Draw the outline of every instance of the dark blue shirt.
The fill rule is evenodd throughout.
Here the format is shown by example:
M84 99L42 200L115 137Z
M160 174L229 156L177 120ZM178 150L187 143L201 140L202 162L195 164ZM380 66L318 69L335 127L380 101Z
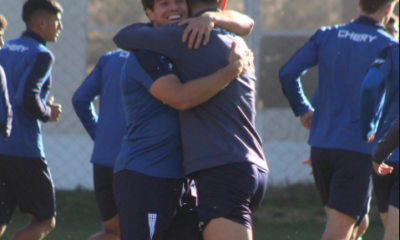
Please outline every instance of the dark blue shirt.
M321 28L316 33L304 47L300 49L288 63L280 70L280 77L284 92L288 99L296 116L300 116L315 108L309 144L315 147L334 149L343 149L372 155L374 148L366 143L360 136L359 102L362 82L371 65L383 47L396 41L386 30L374 20L364 16L347 25ZM311 103L305 95L301 83L301 77L310 67L319 66L319 84Z
M389 156L394 150L399 148L399 118L397 118L397 119L389 130L387 134L382 141L380 141L376 150L374 154L374 162L380 164L388 158Z
M372 133L376 133L376 139L381 140L385 135L399 114L399 77L399 44L394 44L384 48L368 73L362 86L360 117L362 136L366 142ZM395 151L388 161L399 161L399 148ZM373 147L377 147L375 143Z
M262 142L256 131L255 122L256 77L254 69L244 75L239 77L223 90L207 102L199 106L180 113L185 174L190 174L200 170L216 167L237 162L249 162L257 164L263 169L268 170L262 147ZM178 69L181 79L184 83L189 81L208 76L228 65L228 59L231 49L232 42L236 41L239 49L247 49L247 45L243 39L229 32L216 28L211 34L211 41L207 46L203 46L198 50L188 49L187 44L182 42L182 37L186 27L179 27L175 25L169 25L158 28L151 28L144 24L134 24L122 30L114 39L117 45L124 49L144 49L153 50L171 59ZM217 11L215 8L207 11Z
M141 173L152 177L184 179L183 162L178 111L161 102L151 95L149 91L154 81L166 75L175 74L172 64L167 59L156 53L148 51L137 51L131 53L122 70L121 77L121 86L128 127L128 131L123 143L122 148L115 165L115 173L124 170L129 170Z
M9 101L9 96L7 87L7 83L6 76L3 69L1 65L0 66L0 135L7 136L9 136L11 132L12 116L12 112L11 105Z
M0 154L31 158L45 157L41 129L41 122L46 122L50 119L51 113L51 108L45 104L51 87L51 73L54 63L54 57L50 50L46 48L44 40L38 35L27 30L20 38L7 42L4 47L0 50L0 63L3 67L7 77L7 84L10 97L10 101L13 108L13 114L12 133L10 138L6 139L0 136Z
M95 68L76 92L72 100L74 108L86 130L95 142L91 161L92 163L108 167L114 167L116 159L121 149L122 142L127 131L127 127L121 92L120 82L121 70L130 54L129 52L118 50L120 51L111 52L101 57ZM93 102L100 96L99 115L97 115Z

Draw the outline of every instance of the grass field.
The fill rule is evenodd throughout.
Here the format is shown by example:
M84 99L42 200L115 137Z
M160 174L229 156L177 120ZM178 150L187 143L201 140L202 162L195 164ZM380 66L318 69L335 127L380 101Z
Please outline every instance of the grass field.
M260 210L254 217L255 240L285 240L289 239L302 240L319 240L322 235L324 228L324 215L313 186L292 186L284 189L270 189L265 202L261 207ZM58 215L57 220L57 228L45 239L52 240L86 240L91 235L100 230L101 226L93 193L86 191L76 191L74 192L57 192ZM383 234L383 229L377 217L376 213L372 213L372 224L364 239L365 240L378 240L382 238ZM29 217L20 213L17 213L2 239L7 240L11 239L12 233L28 222Z

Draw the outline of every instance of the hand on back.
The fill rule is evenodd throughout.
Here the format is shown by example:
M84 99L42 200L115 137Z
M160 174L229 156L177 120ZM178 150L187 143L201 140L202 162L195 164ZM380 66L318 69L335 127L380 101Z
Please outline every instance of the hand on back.
M236 42L233 42L231 52L229 58L229 63L234 65L236 66L238 71L238 75L243 75L245 74L252 69L254 62L254 53L249 49L248 49L244 51L239 49Z

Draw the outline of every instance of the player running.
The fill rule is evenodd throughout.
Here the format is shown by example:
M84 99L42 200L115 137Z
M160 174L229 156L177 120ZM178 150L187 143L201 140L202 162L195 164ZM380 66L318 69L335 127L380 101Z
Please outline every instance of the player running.
M360 136L359 123L359 101L361 86L366 73L373 62L383 47L396 41L385 30L383 26L387 23L398 0L360 0L360 8L363 14L357 20L342 26L326 27L319 29L306 45L297 52L294 56L280 71L280 77L284 92L288 99L296 116L300 116L303 126L311 131L309 143L312 147L311 154L312 165L317 186L328 215L328 224L322 240L353 239L362 236L368 226L366 215L368 213L372 183L371 179L372 171L370 162L374 148L370 145L366 144ZM319 85L311 104L305 95L301 83L300 78L306 70L319 64ZM365 218L364 223L358 228Z
M121 70L126 60L129 56L129 52L119 50L102 56L95 68L92 72L76 92L72 100L74 108L77 114L89 135L95 142L91 161L93 165L93 172L95 192L97 202L101 217L104 224L104 232L98 234L91 237L90 240L116 239L120 239L120 232L118 211L113 193L113 186L114 166L125 136L127 127L121 92L120 81ZM93 103L100 96L99 115L96 114L96 110Z
M399 95L399 44L394 44L384 48L375 62L365 79L362 87L360 117L362 136L365 141L371 142L375 139L382 140L384 136L388 131L391 125L399 115L399 103L400 99ZM373 178L374 188L382 220L387 232L392 237L384 239L390 240L399 238L399 149L396 149L391 157L386 160L386 164L379 165L375 163L374 165L376 173L373 174ZM397 237L394 236L397 231Z
M12 111L11 106L9 100L9 96L7 87L7 83L6 76L3 69L1 65L0 66L0 135L1 135L5 138L9 137L11 133L12 115ZM2 15L0 13L0 51L4 44L3 36L7 26L7 22L6 18ZM0 236L2 235L1 228L0 230Z
M183 109L189 109L180 112L180 117L185 174L196 179L198 184L200 226L204 231L203 235L206 240L239 240L252 239L252 229L251 214L258 209L266 191L268 172L261 141L255 129L255 107L256 81L254 68L247 73L238 77L219 93L205 103L197 107L190 105ZM183 83L188 84L195 84L194 79L212 74L228 64L227 58L233 42L237 42L237 48L243 51L249 49L243 39L229 32L216 28L211 32L209 44L195 51L188 48L181 40L185 32L185 27L170 25L158 28L151 28L144 24L135 24L122 30L114 39L118 46L127 49L150 49L158 52L171 59L178 69ZM175 103L174 92L179 92L176 86L177 80L161 81L152 90L161 94L158 99L176 108L180 109ZM220 11L221 2L217 0L189 0L188 4L195 17Z
M252 54L238 55L234 50L228 63L229 51L224 60L225 64L209 76L197 79L189 83L182 84L174 66L166 57L154 52L143 50L132 52L126 63L121 75L121 85L128 125L128 132L115 166L115 173L114 186L121 223L121 239L186 240L203 239L198 226L199 222L196 207L196 199L189 195L191 186L187 186L183 166L183 161L178 111L163 103L164 102L182 110L201 104L208 100L221 90L241 73L249 69L253 60ZM188 16L188 8L185 1L168 0L164 1L142 0L147 15L152 22L153 27L157 28L165 25L177 23ZM217 17L222 19L215 22L217 26L226 24L230 27L236 28L242 31L244 24L252 29L253 21L247 18L243 21L244 17L240 14L226 12L211 14L201 19L190 21L190 26L198 26L191 29L195 32L200 32L205 29L204 35L213 29L207 29L210 22L209 17ZM174 100L160 101L167 94L171 94ZM182 40L182 33L179 37L179 44L187 46ZM170 83L174 89L164 87L165 83ZM238 15L237 20L232 21L232 15Z
M46 42L55 42L63 28L61 20L62 7L56 2L51 0L29 0L23 5L23 19L26 24L27 29L20 38L7 42L0 52L0 63L4 68L7 77L9 94L14 113L12 126L14 130L8 139L0 136L0 231L3 232L9 223L17 206L22 212L30 214L31 218L30 224L20 230L13 236L13 240L41 240L55 227L55 201L53 181L45 159L41 130L41 122L58 122L61 112L61 106L50 101L46 105L46 101L51 85L51 73L54 62L54 56L46 46Z

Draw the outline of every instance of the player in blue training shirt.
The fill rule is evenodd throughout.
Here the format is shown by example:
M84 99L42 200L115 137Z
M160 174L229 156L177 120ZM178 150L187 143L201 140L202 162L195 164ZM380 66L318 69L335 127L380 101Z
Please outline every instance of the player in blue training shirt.
M150 91L159 95L158 99L179 110L181 131L185 174L196 179L198 184L199 210L200 224L204 231L203 235L206 240L219 239L239 240L252 239L252 229L251 214L256 211L265 195L268 172L261 141L255 129L255 89L256 81L254 69L238 77L219 93L203 104L199 106L188 104L183 107L177 104L173 93L178 92L177 84L178 80L170 80L158 81L151 87ZM118 46L125 49L145 49L157 51L170 59L176 65L183 84L197 84L194 80L214 73L228 64L228 57L233 42L237 42L237 48L243 51L248 49L243 39L227 31L217 28L211 32L209 44L197 50L190 50L181 40L186 28L175 25L169 25L157 28L151 28L144 24L134 24L121 31L114 39ZM188 3L195 17L220 11L220 1L190 0Z
M0 66L0 133L4 138L8 138L10 136L11 132L12 116L12 112L11 105L9 101L9 96L7 87L7 83L6 76L3 69L1 65ZM7 26L7 22L6 18L2 15L0 13L0 51L4 44L3 36Z
M366 214L368 213L372 183L371 179L372 171L370 162L374 147L369 145L360 137L359 122L359 101L361 86L366 73L374 60L384 46L396 41L387 33L383 27L391 15L398 0L360 0L360 7L363 13L358 19L346 25L320 28L306 45L297 52L294 56L280 71L280 77L284 92L287 97L296 116L300 116L303 126L311 131L309 143L312 147L311 154L311 160L317 187L328 215L328 223L323 239L350 239L352 234L362 236L368 225ZM305 95L301 83L301 77L309 68L319 65L319 84L311 103ZM358 229L364 218L366 219Z
M3 67L7 77L10 100L13 107L12 135L7 139L0 137L0 233L4 232L12 217L17 206L22 212L30 214L31 218L30 224L20 230L12 237L16 240L41 240L55 227L55 201L53 181L45 159L41 130L41 122L58 122L61 112L61 106L53 103L53 98L46 103L51 85L51 73L55 58L46 46L46 42L55 42L63 27L61 20L62 7L56 2L51 0L28 0L23 6L23 19L26 24L27 29L20 38L7 42L0 52L0 63Z
M368 73L364 81L361 94L360 115L361 128L362 136L365 141L373 142L374 139L381 140L388 131L391 125L399 115L399 103L400 99L399 95L399 44L394 44L384 48ZM398 231L399 215L399 149L396 149L391 157L386 160L387 164L381 166L375 163L374 165L376 173L373 174L374 187L383 223L388 231L393 232ZM398 225L395 230L388 230L392 227ZM383 173L378 171L380 166ZM388 211L391 217L392 218L388 219Z
M151 77L138 76L143 88L149 89L150 93L158 99L156 102L160 104L152 104L153 107L148 110L155 109L159 114L158 118L166 124L170 125L166 134L164 134L166 139L157 146L152 145L151 148L149 147L140 151L134 151L139 159L145 154L156 154L157 152L152 153L148 150L157 149L158 151L158 155L165 157L164 161L157 163L159 165L167 161L169 157L179 156L179 161L174 160L174 166L167 169L160 169L158 172L166 175L176 174L175 177L184 178L184 170L182 166L182 153L180 149L181 141L180 137L179 120L177 122L178 112L169 107L163 110L166 106L159 103L164 102L173 107L179 110L191 109L189 111L191 111L196 106L211 98L223 88L231 81L235 79L242 71L240 70L242 67L229 64L228 57L231 51L232 39L240 40L240 46L243 50L247 50L247 46L243 46L243 39L231 37L230 33L228 37L227 32L223 31L224 35L228 40L226 44L219 43L222 49L217 49L215 45L210 42L209 45L214 45L213 48L209 48L207 52L202 54L205 55L210 54L209 58L205 61L204 56L195 66L191 65L191 71L197 70L198 74L186 74L189 72L180 71L180 76L184 83L182 84L179 79L170 72L168 76L163 77L154 82L153 78ZM206 197L212 193L204 193L203 196L199 198L200 209L203 209L203 214L211 214L214 216L207 216L203 220L204 222L211 219L218 218L217 215L233 218L237 217L236 221L241 222L241 225L225 219L222 221L230 225L231 229L229 229L235 233L241 232L240 233L247 236L248 229L243 225L249 225L249 210L250 200L250 196L246 196L243 200L243 195L247 195L249 190L251 196L256 195L259 197L258 201L262 198L265 188L265 184L260 184L260 191L252 192L258 190L258 188L254 186L252 181L257 181L247 172L253 172L254 169L257 175L256 178L267 175L263 172L259 174L257 167L250 164L243 163L241 164L233 164L228 167L215 169L216 172L229 172L237 175L235 176L227 174L228 179L220 179L219 185L224 185L223 181L230 182L232 177L235 181L239 181L240 184L231 183L234 188L241 188L241 185L245 185L246 187L237 191L237 195L233 196L226 196L230 194L222 190L220 199ZM182 27L179 28L175 25L170 25L162 27L154 28L139 24L135 26L143 27L144 26L146 30L150 30L150 36L145 34L137 40L143 43L147 41L149 46L157 47L158 46L165 49L170 48L170 53L174 51L174 55L167 54L167 57L171 57L175 60L177 55L186 56L189 52L198 53L202 51L191 51L182 40L186 28ZM230 99L228 100L226 95L223 97L226 101L221 101L223 106L217 111L220 112L229 109L230 112L234 112L233 115L239 115L241 110L251 114L254 113L245 107L249 107L253 104L243 104L243 109L238 109L236 105L234 106L226 102L235 101L240 102L239 98L243 99L252 98L254 92L247 88L244 90L241 84L232 82L229 86L224 89L220 94L229 88ZM199 148L203 143L204 145L213 144L213 142L208 143L204 141L204 137L208 136L207 139L214 141L207 132L202 129L194 129L190 132L186 128L186 136L184 133L182 141L184 153L185 155L188 151L185 147L186 138L185 137L192 133L191 137L199 137ZM145 114L148 116L137 123L141 125L133 126L139 130L134 136L134 139L140 139L148 141L152 140L152 136L151 131L144 131L143 123L148 123L157 119L147 120L151 116L155 114ZM154 170L150 168L155 164L141 166L143 163L131 160L129 164L132 166L136 165L136 169L142 168L142 171L148 171L148 174L154 174ZM242 135L248 133L238 128L238 134L242 139L237 140L230 146L234 147L239 146L238 142L243 139L247 143L250 145L259 143L249 142L249 139L245 139ZM143 51L137 51L130 58L136 57L132 61L133 63L137 62L143 66L152 62L137 59ZM218 5L216 2L211 5L215 9L209 12L205 11L196 15L197 16L204 14L218 15L222 14L215 10ZM253 118L250 116L245 116L244 118L238 119L238 122L246 117L252 122L248 122L239 123L235 126L246 124L250 132L252 128ZM220 134L214 135L220 139L224 138L222 141L232 140L233 136L228 138L225 134L219 135L226 130L221 129ZM186 62L188 64L193 64L193 60L198 58L193 56L191 57L187 56L185 59L181 59L180 63ZM131 66L128 68L129 60L128 60L126 69L130 69L126 74L130 72L138 74L142 71L137 66L134 70ZM240 97L230 94L238 88L247 93ZM255 82L247 77L243 77L243 82L247 81L246 87L253 87ZM156 220L161 221L157 214L150 214L151 220L150 227ZM210 151L215 151L215 149L208 149L207 147L203 150L198 149L197 152L209 153L214 154ZM116 179L121 179L128 171L122 171L116 174ZM174 31L170 34L165 35L165 33L169 31L171 26L181 30L178 32ZM240 202L227 202L221 203L227 198L236 198ZM203 188L199 188L199 193L206 190L217 192L220 190L205 188L203 184ZM129 34L121 37L129 43L132 39ZM206 208L211 207L215 202L216 204L213 213L209 212ZM128 92L136 88L133 86L122 88ZM233 127L234 123L225 122L222 120L223 123L229 127ZM145 75L154 74L158 76L157 72L150 71ZM246 60L239 65L244 66L248 61L252 62L251 60ZM190 68L187 66L177 67L181 70ZM216 37L216 33L214 30L211 34L211 38ZM221 155L222 165L226 164L223 156ZM266 165L263 159L259 162L266 168ZM199 183L207 184L205 181L198 178ZM182 117L181 120L181 125L182 133L184 130ZM202 199L208 199L212 202L204 203ZM242 158L236 160L245 162L247 159ZM149 69L160 69L155 67L146 67ZM141 107L140 109L148 111L146 107ZM160 125L154 129L159 132ZM181 14L178 12L174 12L174 16ZM171 35L175 35L173 39L167 37ZM205 72L204 68L213 68ZM258 204L254 202L254 209L256 208ZM234 240L239 234L236 233L236 237L229 238ZM132 175L132 179L128 182L134 182L133 180L134 175ZM232 214L225 214L231 210L232 209ZM181 239L192 239L188 236ZM204 126L209 124L212 122L205 122ZM216 109L209 108L213 113ZM173 146L166 146L165 143L168 143ZM172 5L174 1L167 1ZM210 5L205 4L204 7L210 7ZM227 230L223 228L218 231L224 231ZM130 94L132 101L134 95ZM177 149L179 151L170 151L173 149ZM250 152L247 157L252 157ZM158 12L156 6L154 12ZM170 64L162 64L167 67ZM229 237L235 234L229 233ZM126 47L130 50L135 48ZM117 160L116 169L118 168L118 162ZM226 151L228 149L221 149L222 151ZM135 109L131 106L132 112ZM252 70L249 75L254 73ZM205 77L207 74L212 76ZM216 225L213 223L208 226ZM241 147L239 151L244 150ZM156 35L152 34L153 30ZM258 161L255 157L253 160ZM138 34L138 36L142 36L142 34ZM230 87L233 83L234 87ZM130 144L134 144L133 140ZM138 146L135 148L139 148L142 146ZM247 186L250 182L251 186ZM172 118L167 116L172 115ZM215 98L219 95L217 94L214 98ZM125 152L123 148L122 153ZM164 36L161 38L158 36ZM222 116L226 118L228 116ZM214 132L214 129L210 131ZM161 155L162 152L166 152ZM137 108L141 105L135 107ZM236 111L232 109L237 109ZM192 126L196 128L193 124ZM235 144L236 146L231 146ZM133 154L124 154L129 155Z
M129 52L118 50L102 56L95 68L92 72L76 92L72 100L74 108L77 114L89 135L95 142L92 157L94 182L96 198L101 217L105 227L104 232L95 235L89 240L97 240L115 238L119 239L120 236L118 212L113 192L113 177L114 167L118 154L121 149L122 142L126 133L127 127L121 92L120 82L121 70L130 54ZM100 95L99 116L97 114L93 103Z

